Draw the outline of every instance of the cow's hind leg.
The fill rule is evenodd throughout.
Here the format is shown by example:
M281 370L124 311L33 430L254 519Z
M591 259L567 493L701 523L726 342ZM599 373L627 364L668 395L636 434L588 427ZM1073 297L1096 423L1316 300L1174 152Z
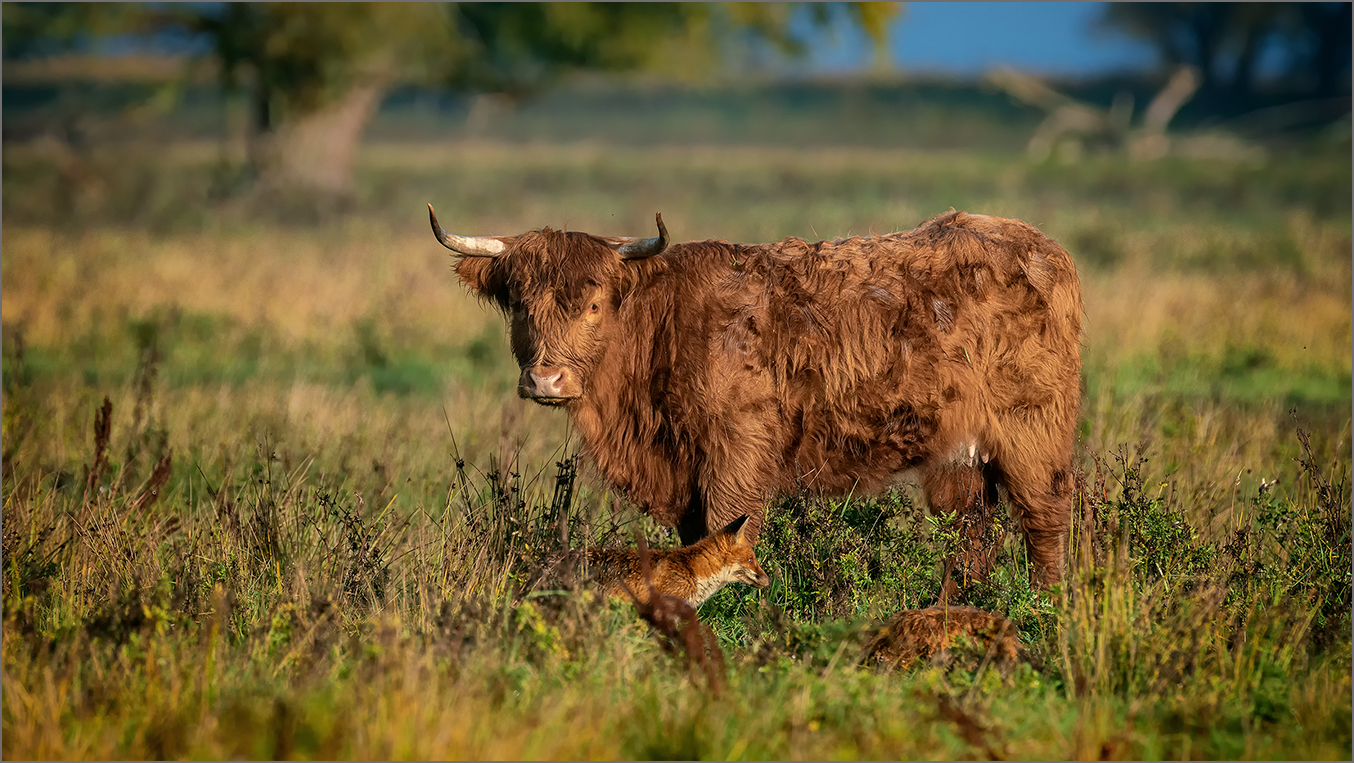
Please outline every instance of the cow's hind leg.
M954 512L958 518L962 547L945 559L945 572L940 601L946 602L970 583L986 580L993 566L1000 545L994 529L993 519L998 507L995 469L991 465L964 463L951 463L925 470L920 476L932 513L938 514Z
M1003 482L1010 496L1014 516L1024 535L1029 559L1032 565L1031 578L1036 585L1047 586L1061 581L1071 518L1072 479L1070 458L1065 463L1060 459L1055 462L1044 461L1007 466L1003 464Z

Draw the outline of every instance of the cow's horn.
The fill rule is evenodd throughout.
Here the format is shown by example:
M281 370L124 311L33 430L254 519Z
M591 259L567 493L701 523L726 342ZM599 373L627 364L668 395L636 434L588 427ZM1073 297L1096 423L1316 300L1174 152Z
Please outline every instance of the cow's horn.
M657 237L638 240L620 246L617 250L623 260L642 259L656 255L665 250L669 243L668 233L664 224L660 213L656 213L656 221L659 234Z
M431 226L438 241L447 248L464 256L487 257L494 257L506 250L506 245L501 241L491 237L465 237L447 233L440 227L434 211L432 205L428 204Z

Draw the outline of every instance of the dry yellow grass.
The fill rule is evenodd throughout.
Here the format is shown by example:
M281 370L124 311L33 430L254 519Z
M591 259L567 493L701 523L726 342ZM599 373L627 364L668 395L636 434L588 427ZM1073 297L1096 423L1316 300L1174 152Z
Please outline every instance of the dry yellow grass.
M395 239L369 234L349 238L336 233L324 237L283 229L250 231L237 236L214 233L167 237L107 229L71 237L50 229L7 226L4 233L3 318L6 324L23 324L31 342L59 345L95 319L137 318L171 306L201 314L226 316L246 325L260 325L282 340L326 343L349 331L354 320L376 315L399 330L453 336L474 335L492 316L456 286L450 260L426 231L413 230Z

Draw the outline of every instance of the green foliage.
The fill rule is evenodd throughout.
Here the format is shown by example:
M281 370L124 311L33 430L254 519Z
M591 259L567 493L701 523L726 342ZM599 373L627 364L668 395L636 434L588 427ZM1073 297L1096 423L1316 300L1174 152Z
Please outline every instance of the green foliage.
M472 51L463 69L452 75L454 81L491 90L517 92L535 91L569 69L624 70L648 65L662 46L682 37L693 23L694 6L674 3L583 3L568 4L534 3L476 3L459 5L454 13Z
M351 755L367 748L345 719L387 702L402 708L388 739L449 720L421 712L430 697L458 697L455 713L510 729L546 723L554 734L511 751L586 749L560 745L602 738L611 757L745 755L773 758L804 749L912 757L928 750L954 755L988 748L1021 756L1071 757L1082 741L1059 743L1069 722L1128 757L1227 756L1242 750L1330 750L1348 742L1348 545L1347 488L1314 462L1300 466L1301 492L1282 498L1263 481L1242 534L1207 565L1198 565L1200 530L1166 495L1147 495L1144 461L1122 458L1098 483L1077 492L1096 521L1078 530L1070 579L1053 600L1024 588L1027 572L1014 554L1003 554L982 596L992 610L1029 593L1021 640L1043 661L1006 673L987 668L980 649L943 664L883 675L855 666L871 625L907 598L936 591L947 521L933 522L930 537L901 529L915 514L906 499L830 501L803 495L774 506L758 550L782 590L747 598L736 618L731 596L702 609L732 656L726 696L713 698L661 649L626 603L524 588L536 550L558 542L561 509L574 532L601 541L596 495L560 506L517 474L455 477L443 512L376 510L345 490L315 485L266 444L247 471L194 495L180 486L167 499L173 521L129 514L136 494L114 491L74 509L101 518L84 531L6 484L4 597L7 678L39 691L34 670L65 677L75 704L60 723L111 729L120 752ZM494 736L471 735L421 754L490 753ZM7 753L16 753L39 740L17 716L5 713ZM953 738L916 737L910 731L929 720L957 732ZM576 717L594 718L601 735L579 732ZM125 544L142 549L134 566L117 550ZM215 730L193 731L204 712ZM270 748L250 728L269 727Z
M133 3L56 3L18 2L3 5L3 41L4 57L9 60L56 54L89 45L95 37L128 33L136 30L140 9Z
M770 512L759 542L759 553L767 560L764 566L774 581L766 599L783 608L790 617L800 620L835 620L880 614L925 603L935 599L935 568L945 549L925 543L917 511L906 496L894 492L882 498L825 499L805 493L779 503Z
M316 110L364 79L390 79L447 67L457 47L451 24L441 6L432 4L344 3L339 4L245 3L198 9L186 9L164 18L166 23L180 22L193 31L208 34L215 44L215 54L221 65L221 75L229 86L239 86L246 72L253 78L253 86L284 99L278 108L291 108L302 113Z
M789 54L803 53L791 23L797 7L783 4L563 3L211 3L176 5L118 5L111 11L89 11L84 5L18 6L6 13L6 42L26 53L69 44L72 34L85 37L133 28L142 33L186 33L209 38L225 94L248 93L249 170L241 176L224 166L215 173L214 196L240 188L257 175L265 206L289 210L293 216L331 217L352 197L354 160L363 130L391 85L417 83L508 93L514 97L537 93L566 73L582 70L622 71L659 67L704 76L726 58L730 37L767 41ZM883 22L893 11L864 4L844 18L866 28L881 49ZM178 99L183 82L176 82L140 105L157 109ZM833 17L821 9L810 17L815 28ZM81 117L67 113L68 130Z
M1242 598L1246 605L1261 605L1277 602L1313 608L1312 634L1319 643L1329 643L1350 627L1350 611L1351 527L1347 470L1329 474L1319 466L1312 453L1309 433L1297 430L1302 452L1296 459L1301 471L1296 475L1301 498L1294 500L1277 496L1278 481L1262 480L1250 504L1250 521L1236 529L1223 551L1232 564L1233 579L1243 579L1251 583ZM1265 551L1276 556L1265 562Z
M1127 545L1128 556L1133 560L1133 570L1144 585L1168 579L1188 585L1209 570L1215 556L1214 548L1201 542L1196 530L1188 522L1182 511L1171 506L1167 498L1160 493L1150 496L1144 483L1143 470L1146 460L1140 456L1134 460L1121 450L1113 456L1119 467L1116 475L1121 482L1121 493L1117 499L1096 506L1096 520L1103 532L1118 536L1119 542Z

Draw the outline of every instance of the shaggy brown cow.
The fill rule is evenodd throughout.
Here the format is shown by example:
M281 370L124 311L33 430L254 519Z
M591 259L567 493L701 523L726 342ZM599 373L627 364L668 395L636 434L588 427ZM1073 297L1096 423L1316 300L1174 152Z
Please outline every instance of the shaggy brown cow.
M831 493L879 491L910 471L918 477L933 510L988 517L1004 484L1033 563L1036 582L1059 580L1070 513L1070 470L1080 395L1080 289L1074 264L1065 250L1025 222L951 211L903 233L810 243L798 238L752 245L713 241L669 244L660 215L657 238L635 240L544 228L515 236L465 237L446 234L428 208L437 239L461 256L455 271L468 288L510 316L511 346L521 368L519 396L566 409L602 475L689 544L746 513L756 534L769 499L804 488ZM981 577L991 563L988 553L971 554L964 561Z

